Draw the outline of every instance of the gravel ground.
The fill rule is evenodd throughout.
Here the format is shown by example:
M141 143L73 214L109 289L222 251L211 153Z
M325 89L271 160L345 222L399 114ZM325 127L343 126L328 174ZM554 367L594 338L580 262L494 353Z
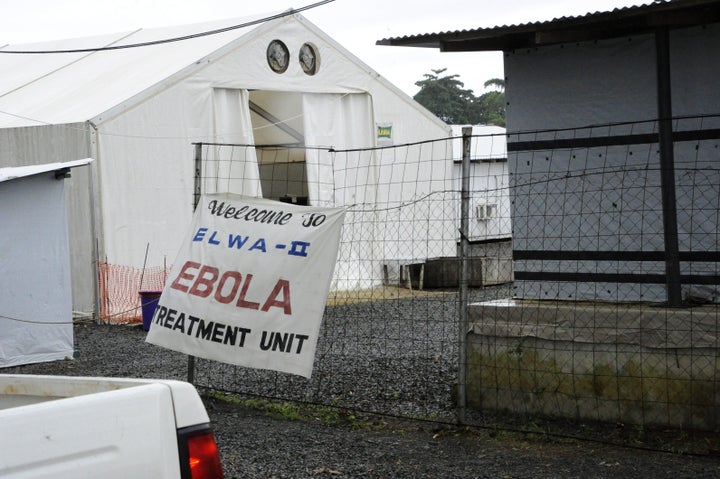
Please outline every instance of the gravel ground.
M581 478L720 478L720 455L717 450L687 446L686 450L705 450L703 454L685 455L649 451L632 447L613 446L600 443L489 429L466 429L434 424L376 418L351 419L332 426L326 418L298 420L283 419L234 403L206 396L205 400L220 447L226 478ZM187 373L185 356L144 343L145 333L138 326L106 326L84 323L75 325L76 354L74 360L29 365L4 369L4 373L149 377L185 379ZM687 441L703 441L702 437L692 435Z

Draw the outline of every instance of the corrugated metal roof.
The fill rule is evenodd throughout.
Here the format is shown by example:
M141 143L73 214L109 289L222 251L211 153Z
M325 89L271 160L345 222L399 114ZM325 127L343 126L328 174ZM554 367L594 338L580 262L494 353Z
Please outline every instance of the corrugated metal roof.
M0 168L0 183L15 179L27 177L52 171L62 170L86 165L92 162L92 157L83 159L66 162L62 162L34 165L15 167L8 167Z
M437 48L443 51L505 51L543 45L571 42L586 41L647 33L659 27L675 28L720 22L720 3L716 0L657 0L643 5L618 8L611 11L589 13L581 16L555 18L547 21L473 29L421 34L388 38L376 41L376 45L403 46Z

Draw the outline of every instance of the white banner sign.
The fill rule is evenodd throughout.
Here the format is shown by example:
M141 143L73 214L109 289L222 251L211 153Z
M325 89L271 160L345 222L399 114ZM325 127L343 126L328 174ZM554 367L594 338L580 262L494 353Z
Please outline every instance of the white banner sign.
M152 320L146 342L195 356L247 367L276 370L310 377L321 321L337 255L344 209L309 207L229 194L204 195L197 208L189 234L175 261Z

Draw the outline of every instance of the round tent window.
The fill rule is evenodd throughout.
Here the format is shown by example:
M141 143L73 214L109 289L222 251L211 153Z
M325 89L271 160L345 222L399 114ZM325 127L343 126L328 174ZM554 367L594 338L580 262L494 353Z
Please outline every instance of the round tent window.
M299 62L304 72L309 75L314 75L318 71L319 65L319 59L316 47L309 43L304 43L300 49L299 54Z
M283 73L287 70L289 62L289 52L287 47L281 40L274 40L269 43L266 54L267 62L271 69L277 73Z

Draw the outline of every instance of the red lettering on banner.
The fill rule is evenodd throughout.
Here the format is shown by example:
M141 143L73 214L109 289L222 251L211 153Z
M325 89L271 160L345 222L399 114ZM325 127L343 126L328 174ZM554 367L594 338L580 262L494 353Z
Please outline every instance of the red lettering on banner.
M244 283L237 302L237 306L255 310L259 309L259 303L257 302L248 301L245 299L250 285L252 280L253 276L252 274L247 274L245 283Z
M278 279L272 291L267 296L261 309L260 302L249 300L248 295L253 278L252 274L243 275L239 272L233 271L220 272L219 268L190 261L186 261L177 277L170 286L172 288L197 297L206 298L212 295L215 300L223 304L229 304L237 297L236 306L240 308L259 310L266 312L273 308L281 308L286 315L292 315L290 284L288 280Z
M231 302L237 293L239 287L242 282L242 276L239 272L229 271L223 274L214 295L215 300L223 304L227 304ZM223 295L226 283L231 279L233 280L232 287L230 291L227 295Z
M287 280L279 279L274 289L261 309L263 311L268 311L270 307L281 307L286 315L291 315L290 290L290 286ZM281 301L275 298L282 292L283 297Z
M219 269L212 267L203 265L198 274L194 283L187 293L201 297L207 297L213 292L213 287L219 276Z
M198 263L190 261L187 261L183 266L175 281L171 284L171 288L176 289L183 292L188 292L188 287L190 286L181 283L181 280L185 280L190 281L195 277L187 272L190 269L198 269L201 265Z

